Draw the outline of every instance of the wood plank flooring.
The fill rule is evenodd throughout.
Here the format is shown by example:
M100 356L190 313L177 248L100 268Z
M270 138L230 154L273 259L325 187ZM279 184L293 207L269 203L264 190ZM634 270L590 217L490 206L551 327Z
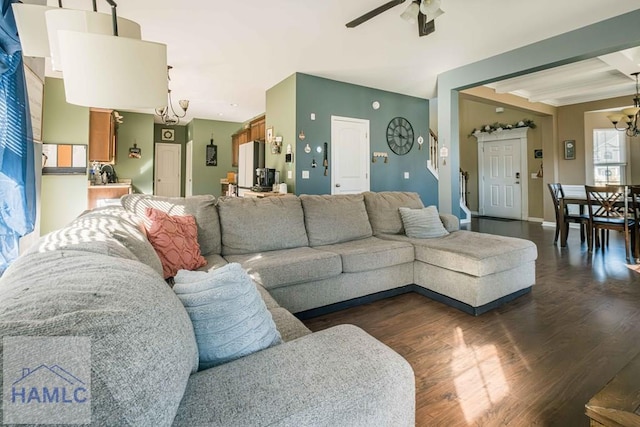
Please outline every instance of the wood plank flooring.
M609 249L589 255L585 244L580 243L578 230L570 229L567 249L552 245L554 230L538 224L518 221L508 222L475 218L470 226L473 230L530 239L538 245L539 256L536 265L536 284L530 293L496 310L474 317L414 293L399 296L304 321L314 331L345 323L356 324L401 354L413 367L416 378L416 426L589 426L588 418L584 414L584 404L640 351L640 270L626 264L623 240L612 231Z

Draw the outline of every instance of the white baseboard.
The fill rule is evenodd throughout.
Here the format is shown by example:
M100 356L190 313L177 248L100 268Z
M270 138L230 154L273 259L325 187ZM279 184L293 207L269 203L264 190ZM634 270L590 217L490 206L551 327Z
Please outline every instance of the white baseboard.
M555 228L556 227L556 223L555 222L547 221L543 221L542 224L543 227ZM580 228L580 224L576 223L569 223L569 228L575 229L579 229Z
M544 223L544 219L542 218L532 217L530 217L526 220L530 222Z

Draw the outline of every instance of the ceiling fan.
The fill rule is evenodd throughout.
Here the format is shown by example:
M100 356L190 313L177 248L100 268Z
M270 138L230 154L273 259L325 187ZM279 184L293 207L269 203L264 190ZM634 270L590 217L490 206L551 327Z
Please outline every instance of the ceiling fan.
M412 0L407 8L400 16L407 21L413 24L417 22L419 36L425 36L430 34L435 31L435 19L444 13L440 7L441 0ZM407 0L392 0L345 24L347 28L353 28L396 6L405 2Z

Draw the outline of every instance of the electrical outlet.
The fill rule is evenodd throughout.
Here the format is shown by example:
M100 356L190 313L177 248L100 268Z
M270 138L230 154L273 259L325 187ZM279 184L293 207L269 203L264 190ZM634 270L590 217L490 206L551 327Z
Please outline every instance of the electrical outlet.
M410 176L409 172L404 172L404 179L409 179L410 177Z
M309 179L309 171L307 170L303 170L302 173L302 179Z

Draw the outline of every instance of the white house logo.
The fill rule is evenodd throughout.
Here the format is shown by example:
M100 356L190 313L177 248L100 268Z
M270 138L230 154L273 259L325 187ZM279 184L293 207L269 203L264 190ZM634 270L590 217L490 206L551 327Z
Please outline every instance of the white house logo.
M2 372L4 380L2 387L3 393L2 422L6 424L91 424L91 338L70 336L58 337L6 337L2 338Z
M23 368L21 377L12 384L10 400L12 404L29 404L34 403L45 404L88 404L88 391L86 387L85 382L63 368L57 365L51 366L41 365L33 369L27 368Z

